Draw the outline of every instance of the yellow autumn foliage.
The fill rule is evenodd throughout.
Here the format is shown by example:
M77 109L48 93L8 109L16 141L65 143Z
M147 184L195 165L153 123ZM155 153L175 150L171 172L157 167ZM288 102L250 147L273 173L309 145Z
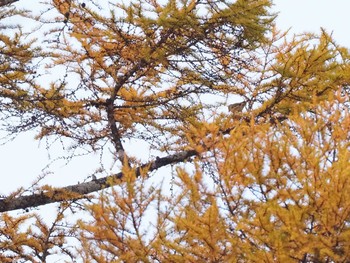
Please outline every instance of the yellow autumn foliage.
M210 1L179 0L159 1L100 1L52 0L38 16L7 8L0 12L1 20L19 15L39 25L30 33L22 27L4 25L0 31L0 125L11 137L29 131L36 131L36 139L46 139L49 151L51 142L60 141L67 152L66 160L84 154L97 153L98 170L104 177L89 176L82 182L62 188L40 184L41 177L29 188L20 188L7 196L0 197L0 210L26 209L24 215L2 212L0 219L0 262L47 262L56 255L70 262L346 262L350 257L349 145L350 123L349 106L350 56L348 49L337 44L329 33L322 29L319 34L306 33L291 37L285 32L279 32L273 22L275 15L269 11L273 1L264 0ZM60 201L49 224L32 207ZM238 99L245 102L242 112L236 115L228 110L230 103ZM147 145L149 151L141 157L139 145ZM103 163L105 158L112 162L109 168ZM135 150L129 144L135 143Z

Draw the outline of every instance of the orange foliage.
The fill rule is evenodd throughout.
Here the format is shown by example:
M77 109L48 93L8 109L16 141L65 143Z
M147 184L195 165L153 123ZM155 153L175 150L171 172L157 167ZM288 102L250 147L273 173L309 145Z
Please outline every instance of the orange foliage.
M25 192L22 188L0 200L0 209L13 202L19 203L18 209L60 201L54 221L49 225L35 212L24 215L2 214L0 220L0 262L47 262L50 257L59 255L66 259L87 262L347 262L350 257L350 198L349 107L350 55L347 49L336 44L330 35L322 29L319 35L306 33L290 39L273 26L274 15L269 12L270 0L206 1L135 1L117 2L97 1L53 0L48 10L56 15L47 19L44 12L30 18L41 25L34 33L41 33L37 40L29 33L23 33L21 27L13 28L13 33L0 32L0 99L1 123L12 136L31 129L38 133L35 139L70 141L68 159L81 149L87 152L110 153L109 157L116 163L111 169L120 169L115 174L101 165L100 170L109 176L62 188L36 184ZM141 165L139 151L126 148L128 141L147 144L150 148L147 164ZM228 101L238 99L245 101L241 112L235 115L227 109ZM1 19L14 16L14 10L1 13ZM169 163L174 169L156 171Z

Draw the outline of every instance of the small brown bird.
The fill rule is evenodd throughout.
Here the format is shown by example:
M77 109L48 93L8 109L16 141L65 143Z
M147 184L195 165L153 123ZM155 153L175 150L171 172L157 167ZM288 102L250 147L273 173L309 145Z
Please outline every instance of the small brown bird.
M244 106L245 108L246 102L244 101L242 102L236 103L228 105L228 107L229 111L233 113L234 114L240 114L243 110Z

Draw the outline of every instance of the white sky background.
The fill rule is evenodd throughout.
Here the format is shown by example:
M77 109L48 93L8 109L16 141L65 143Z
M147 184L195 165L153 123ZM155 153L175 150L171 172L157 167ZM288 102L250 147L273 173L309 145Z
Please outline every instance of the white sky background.
M333 32L333 36L339 44L346 46L350 48L350 38L349 33L350 17L349 13L350 7L350 0L275 0L274 11L280 12L277 21L277 26L281 29L285 30L291 27L291 32L295 33L310 32L319 32L320 27L326 28L328 32ZM39 142L33 140L33 134L29 134L20 136L12 142L0 146L0 176L1 180L0 187L0 194L7 194L12 191L21 186L26 187L30 186L32 181L38 176L42 174L42 169L50 162L46 148L45 141ZM88 158L78 158L66 167L64 161L55 162L51 169L54 173L44 182L49 182L56 186L62 186L76 183L85 179L92 173L97 166L99 156L91 156ZM34 8L33 3L39 0L20 0L15 4L18 6L25 6L28 8ZM51 148L54 157L59 149ZM138 150L146 151L138 146Z
M291 32L295 33L310 32L319 32L320 27L327 29L328 33L333 32L333 37L336 39L337 43L350 48L350 12L349 14L350 6L350 0L274 0L275 5L274 10L280 12L277 21L278 28L285 29L292 27Z

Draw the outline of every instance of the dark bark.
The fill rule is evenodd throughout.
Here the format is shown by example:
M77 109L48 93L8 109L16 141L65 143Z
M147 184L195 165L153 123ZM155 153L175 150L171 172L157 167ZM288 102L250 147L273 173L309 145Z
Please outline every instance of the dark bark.
M0 7L11 4L18 1L19 0L0 0Z
M120 171L120 173L86 182L59 188L53 188L52 190L42 191L41 193L17 197L8 197L0 200L0 212L12 211L12 210L29 208L57 202L82 199L88 194L113 186L109 182L117 180L123 181L123 175ZM198 155L197 151L192 150L181 152L161 158L155 158L157 159L137 168L135 173L137 177L140 176L142 170L148 168L148 173L167 165L182 162L193 156Z
M121 139L120 133L117 127L116 121L114 115L115 114L114 107L114 102L116 94L115 96L114 94L112 98L107 100L106 103L106 109L108 118L108 122L110 127L111 133L111 138L114 144L116 152L116 155L121 163L123 164L127 157L125 154L125 152Z

